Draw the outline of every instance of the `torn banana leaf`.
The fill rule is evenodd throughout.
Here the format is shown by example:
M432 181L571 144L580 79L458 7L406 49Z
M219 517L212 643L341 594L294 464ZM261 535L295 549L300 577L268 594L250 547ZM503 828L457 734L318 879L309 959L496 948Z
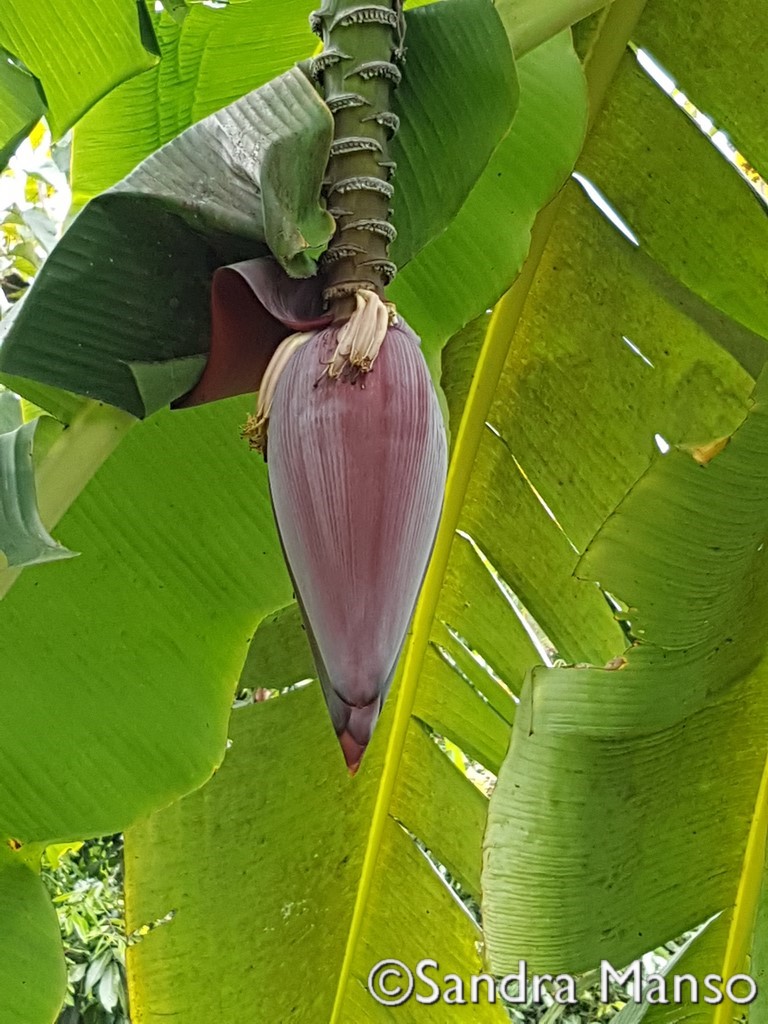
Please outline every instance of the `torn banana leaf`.
M766 814L757 814L768 732L765 619L768 609L768 373L762 373L744 422L728 437L658 455L605 522L578 565L579 578L598 582L624 605L631 644L609 666L533 669L524 688L510 747L491 801L485 846L484 917L489 960L494 971L507 972L522 956L533 970L582 971L604 959L622 965L721 912L687 958L688 970L699 975L744 971L759 886L752 880L755 851L762 869ZM712 1008L701 1005L696 1019L711 1019Z

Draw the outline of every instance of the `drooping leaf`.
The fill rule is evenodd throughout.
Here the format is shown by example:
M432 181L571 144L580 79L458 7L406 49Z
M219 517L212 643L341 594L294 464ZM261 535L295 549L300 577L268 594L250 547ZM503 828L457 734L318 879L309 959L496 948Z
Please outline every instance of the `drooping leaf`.
M1 323L0 372L18 379L13 384L22 393L27 392L22 378L102 400L142 418L147 412L129 363L161 362L205 353L208 316L207 288L216 263L213 249L203 241L196 248L188 245L193 233L179 217L150 202L141 208L131 197L109 193L83 211L63 237L12 318ZM161 280L156 273L159 266L166 272Z
M448 224L513 119L517 89L509 41L489 0L445 0L427 10L407 14L408 56L395 108L401 119L401 131L393 140L392 158L396 161L398 191L410 197L402 207L398 260L403 262ZM312 53L316 43L307 27L312 4L302 0L287 0L278 6L260 0L214 12L193 4L181 28L166 16L154 19L164 59L157 70L121 87L82 122L73 159L73 188L77 206L116 183L156 148L204 116L243 95ZM495 103L485 104L483 96L493 93ZM452 131L442 128L448 112ZM427 184L439 181L439 189Z
M19 567L70 558L75 554L53 540L43 525L37 507L33 453L33 444L38 421L23 422L21 404L17 396L8 391L0 390L0 550L9 567Z
M131 0L105 0L86 13L77 5L57 3L53 0L5 0L0 18L0 47L22 62L41 85L46 103L45 113L55 137L62 135L95 103L121 82L153 66L157 61L156 43L145 3ZM26 89L13 95L13 107L17 114L26 108L29 94ZM0 150L5 148L9 138L0 137Z
M268 245L281 252L285 262L296 268L307 267L302 247L328 238L333 223L317 203L332 133L331 116L304 75L296 69L193 127L144 162L123 181L84 209L46 262L28 295L6 328L0 351L0 370L111 403L142 418L189 391L204 365L195 359L208 351L210 281L215 268L246 255L265 255ZM296 161L289 172L285 162Z
M20 853L12 853L4 842L0 847L0 919L3 923L0 939L0 987L3 1015L15 1024L43 1024L54 1019L63 1001L66 990L66 971L57 918L47 893L37 873Z
M332 116L304 74L295 68L194 125L149 157L111 190L120 194L151 199L189 222L197 230L209 236L227 236L265 244L278 261L295 277L311 276L316 266L307 250L321 251L333 232L333 221L319 203L320 186L327 166L333 129Z

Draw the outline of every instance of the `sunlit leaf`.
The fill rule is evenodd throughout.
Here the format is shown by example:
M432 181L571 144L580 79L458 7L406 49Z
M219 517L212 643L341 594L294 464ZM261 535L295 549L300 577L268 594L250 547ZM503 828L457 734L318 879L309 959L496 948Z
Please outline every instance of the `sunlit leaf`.
M39 80L46 105L45 113L55 136L63 134L98 100L121 82L151 67L157 62L156 45L145 3L131 0L105 0L88 8L87 16L80 5L62 4L54 0L5 0L0 18L0 46L20 61ZM16 116L27 107L31 95L28 86L11 96ZM5 146L7 139L0 137L0 150Z

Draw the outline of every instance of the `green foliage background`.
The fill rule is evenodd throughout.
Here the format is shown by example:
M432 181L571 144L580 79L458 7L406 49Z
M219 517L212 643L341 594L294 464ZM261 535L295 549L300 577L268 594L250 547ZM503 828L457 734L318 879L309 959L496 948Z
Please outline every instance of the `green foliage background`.
M290 687L312 674L269 513L265 474L233 440L247 406L239 399L179 416L165 410L137 426L131 416L50 387L70 356L34 328L41 315L55 343L63 285L71 296L69 332L120 358L121 273L104 273L98 301L90 302L90 240L69 235L78 269L70 283L67 258L46 263L24 312L4 318L24 374L44 365L43 383L10 382L53 414L39 421L37 463L43 518L81 558L25 572L0 607L7 686L0 737L8 746L0 821L10 843L0 851L0 891L11 925L0 983L27 995L12 958L24 942L40 952L38 1005L55 1003L62 979L51 913L34 870L35 843L127 829L128 927L144 928L178 908L178 918L131 946L127 961L137 1024L266 1008L273 1018L374 1020L362 983L376 953L414 959L428 948L458 970L480 968L479 932L423 858L426 849L474 906L483 894L485 953L498 970L522 956L546 967L587 969L601 952L625 958L720 913L684 955L694 971L762 962L760 898L765 840L764 549L766 537L764 376L768 322L765 211L745 181L646 76L627 40L660 56L763 169L765 134L754 114L764 87L748 47L766 7L708 0L697 6L620 0L577 31L583 70L563 33L520 57L518 114L454 216L416 251L392 288L399 307L423 334L435 375L441 371L456 445L445 518L398 681L358 778L346 778L315 687ZM113 183L158 144L307 55L304 4L253 2L220 9L174 3L173 17L150 10L164 59L130 33L118 44L120 84L77 125L74 191L79 203ZM90 846L61 860L70 976L88 1015L121 1012L120 907L108 892L117 875L114 851ZM34 54L27 34L0 35L50 81L50 118L62 129L116 83L98 59L70 98L55 53ZM25 290L45 255L46 225L21 206L7 217L0 257L7 306ZM32 773L28 756L40 734L72 753L59 771ZM23 66L4 62L0 90L17 88L22 119L39 117ZM267 684L282 696L229 713L234 688ZM594 203L593 182L628 221L634 240L618 233ZM177 352L162 351L151 375L179 386ZM92 207L108 216L105 262L120 233L113 196ZM314 986L287 1003L298 957L313 970ZM587 88L590 130L573 180L551 205L583 143ZM499 780L489 804L470 762ZM438 129L429 146L450 154L457 141ZM479 317L523 271L490 320ZM498 1021L500 1008L481 1007L475 1020ZM529 623L551 638L552 660ZM530 5L533 20L560 5ZM38 680L31 715L28 677ZM729 81L728 103L712 86ZM20 125L0 122L14 140Z

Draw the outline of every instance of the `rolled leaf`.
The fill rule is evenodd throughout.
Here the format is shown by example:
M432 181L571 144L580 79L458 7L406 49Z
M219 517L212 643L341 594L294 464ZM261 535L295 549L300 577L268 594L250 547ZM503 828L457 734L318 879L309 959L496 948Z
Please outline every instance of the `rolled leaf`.
M19 567L74 557L75 553L60 545L49 535L40 518L37 505L33 456L33 445L38 419L23 423L20 400L13 393L0 390L0 550L9 567Z

